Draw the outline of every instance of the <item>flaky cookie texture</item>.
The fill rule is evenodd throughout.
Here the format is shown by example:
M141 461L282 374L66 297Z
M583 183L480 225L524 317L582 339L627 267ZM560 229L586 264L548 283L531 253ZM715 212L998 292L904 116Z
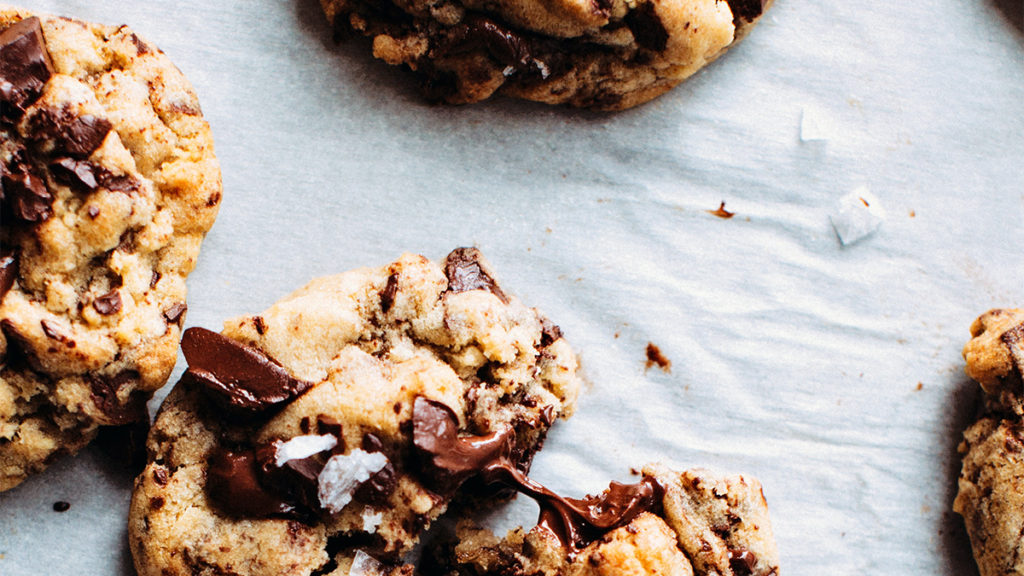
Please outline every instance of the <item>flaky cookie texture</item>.
M103 26L0 6L0 205L0 469L0 491L11 488L44 467L60 453L77 451L95 435L98 426L146 419L145 400L167 380L175 362L186 297L185 279L195 265L201 241L215 219L221 197L221 180L211 134L191 85L165 54L124 26Z
M716 58L746 34L772 2L768 0L320 0L324 11L340 35L359 34L372 38L374 56L393 65L405 65L418 75L426 98L452 104L479 102L497 93L540 102L606 110L620 110L641 104L667 91Z
M761 485L755 479L740 475L727 476L700 469L677 472L662 464L652 464L643 469L644 476L654 479L664 490L660 507L640 514L627 524L614 529L581 550L571 551L549 529L539 526L529 531L513 530L503 539L463 521L457 529L458 539L441 573L463 576L611 576L615 575L632 576L662 575L679 576L770 576L779 574L779 558Z
M980 316L971 326L971 339L963 349L967 374L981 385L984 395L982 415L964 434L964 439L959 448L963 462L958 484L959 488L953 507L964 519L981 576L1024 575L1024 437L1021 372L1024 367L1024 309L994 309Z
M130 543L140 576L195 574L280 575L344 574L360 556L389 561L410 550L423 530L446 509L452 495L427 488L413 446L413 407L426 399L454 415L461 433L481 435L510 428L514 433L513 455L526 467L554 419L571 414L580 385L576 358L556 326L499 288L489 266L476 249L458 249L439 265L420 256L405 255L387 266L357 270L315 280L262 313L226 321L222 335L263 353L292 377L312 385L297 398L259 418L238 420L216 403L205 389L186 379L173 390L161 408L148 440L149 464L136 481L130 512ZM219 499L210 483L218 453L275 447L279 458L285 453L280 443L320 442L326 439L332 447L319 453L331 459L316 466L322 499L303 515L273 514L263 517L233 512ZM332 460L350 471L362 467L367 471L345 492L332 487Z

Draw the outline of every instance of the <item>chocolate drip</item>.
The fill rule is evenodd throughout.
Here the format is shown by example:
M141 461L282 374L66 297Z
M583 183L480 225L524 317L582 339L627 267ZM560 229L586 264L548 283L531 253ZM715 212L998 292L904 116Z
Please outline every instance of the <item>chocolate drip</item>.
M0 34L0 116L9 121L15 121L23 115L26 108L39 98L46 83L53 74L53 66L46 48L39 18L31 17L10 26Z
M13 249L3 248L0 252L0 302L4 296L12 287L18 275L18 262L16 254Z
M450 253L445 259L445 274L449 281L448 292L459 293L474 290L486 290L498 297L504 303L509 303L508 299L493 278L481 264L482 256L479 250L475 248L458 248Z
M603 495L576 500L562 497L528 478L512 461L512 431L510 427L484 436L458 437L458 420L452 410L440 402L419 397L415 400L413 414L414 448L421 466L422 480L430 487L445 493L453 492L464 481L479 474L483 482L505 484L535 499L541 507L539 525L553 532L568 549L579 550L613 529L627 524L642 512L659 509L663 491L653 478L645 477L640 483L629 485L613 482Z
M293 378L285 370L256 348L242 344L215 332L201 328L193 327L185 331L181 346L189 366L186 376L204 385L214 398L230 408L254 414L287 404L312 387L312 383Z

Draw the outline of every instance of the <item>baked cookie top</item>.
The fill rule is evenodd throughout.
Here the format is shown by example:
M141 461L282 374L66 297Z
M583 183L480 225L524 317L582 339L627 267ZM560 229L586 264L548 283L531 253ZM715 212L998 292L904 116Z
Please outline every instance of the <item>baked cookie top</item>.
M374 56L393 65L405 65L417 74L427 99L454 104L478 102L498 93L534 101L605 110L623 110L647 101L667 91L722 54L750 31L773 0L501 0L497 2L472 0L320 0L323 10L339 35L360 34L372 38Z
M164 53L123 26L105 26L0 7L0 340L0 490L9 489L41 469L59 453L76 451L94 436L98 427L147 419L145 401L165 383L175 363L186 298L185 278L195 265L201 240L214 221L221 197L221 179L210 132L190 84Z
M419 256L405 255L388 266L356 270L315 280L260 314L228 320L221 335L195 327L186 332L182 345L190 368L162 406L149 437L149 464L135 482L128 535L139 575L214 573L285 575L328 574L361 555L390 561L411 549L421 532L445 510L471 467L458 450L441 455L443 464L428 459L423 447L445 434L473 434L487 439L482 445L501 452L525 471L554 419L570 415L580 386L576 358L557 327L501 289L488 265L476 249L457 249L439 265ZM456 470L440 476L431 472L453 462Z
M459 524L456 543L433 553L440 566L424 572L466 575L605 576L771 576L779 574L779 560L765 499L758 480L740 475L727 476L696 468L679 473L660 463L643 467L641 483L631 485L613 484L603 495L577 500L561 499L585 514L565 514L564 506L549 498L540 498L542 514L539 525L529 531L512 530L503 540L466 522Z
M958 484L958 492L953 507L964 519L981 576L1024 575L1024 543L1020 540L1024 530L1024 487L1019 480L1024 474L1024 405L1022 401L1022 372L1024 368L1024 309L993 309L980 316L971 326L971 339L963 349L967 374L979 383L983 391L982 414L978 421L969 427L959 448L963 462Z

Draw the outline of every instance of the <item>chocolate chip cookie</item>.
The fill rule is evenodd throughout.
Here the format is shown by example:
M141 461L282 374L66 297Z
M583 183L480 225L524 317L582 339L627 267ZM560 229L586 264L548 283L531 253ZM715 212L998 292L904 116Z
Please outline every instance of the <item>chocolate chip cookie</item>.
M622 110L645 102L672 88L723 53L749 32L773 0L503 0L496 2L476 0L321 0L321 5L339 37L357 34L372 38L374 56L390 64L406 66L418 76L424 95L430 100L455 104L478 102L498 93L534 101L605 110Z
M221 196L220 173L208 127L191 86L165 54L124 26L106 26L0 8L0 339L0 490L10 489L63 453L74 452L94 437L99 427L147 420L146 401L166 381L174 365L186 306L186 277L195 265L201 241L215 219Z
M199 328L186 330L181 346L190 367L161 408L148 439L149 463L136 481L130 512L130 544L140 576L192 574L283 575L343 573L351 566L391 562L407 551L457 494L485 489L470 478L487 455L498 454L516 470L525 472L554 420L571 414L580 385L576 358L556 326L503 290L477 249L457 249L438 265L420 256L405 255L388 266L357 270L316 280L259 314L227 320L221 334ZM476 438L469 446L451 444L457 433Z
M981 417L964 434L964 439L959 448L963 461L959 482L959 491L954 503L954 510L963 516L981 576L1024 575L1024 485L1020 482L1024 474L1024 407L1022 403L1024 363L1024 309L996 309L983 314L971 326L972 338L964 348L967 374L983 388L983 404Z
M535 497L541 505L540 523L530 531L513 530L503 540L464 521L456 530L458 541L434 551L439 565L428 572L469 576L520 574L552 576L557 575L642 576L647 575L698 576L771 576L779 573L779 561L766 504L759 482L744 476L722 476L700 469L675 472L662 464L645 466L641 482L631 485L613 483L604 494L579 500L568 499L527 486L525 491Z

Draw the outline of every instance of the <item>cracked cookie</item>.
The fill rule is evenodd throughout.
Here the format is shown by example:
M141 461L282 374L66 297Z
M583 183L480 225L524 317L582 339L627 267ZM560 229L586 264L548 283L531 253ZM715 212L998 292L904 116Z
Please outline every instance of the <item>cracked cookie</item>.
M963 349L967 374L983 388L983 405L981 418L968 428L959 447L963 462L958 483L960 487L952 508L963 517L981 576L1024 575L1024 487L1019 479L1024 475L1024 405L1022 401L1022 374L1024 370L1024 309L997 309L984 313L971 326L971 339Z
M434 549L433 557L438 562L423 573L465 576L509 575L628 576L660 575L687 576L771 576L779 574L778 556L765 500L759 482L744 476L721 476L699 468L678 473L659 463L644 467L640 483L629 485L613 483L605 493L580 500L566 499L528 487L525 491L535 497L542 508L538 525L529 531L514 529L502 540L464 520L456 527L456 543Z
M515 470L526 471L554 419L570 415L580 386L576 358L556 326L502 290L485 260L476 249L457 249L440 264L409 254L387 266L357 270L316 280L259 314L228 320L221 334L199 328L186 330L181 346L190 367L165 401L149 434L149 464L135 482L129 521L130 546L140 576L209 573L248 575L346 574L352 565L370 567L396 561L446 508L472 474L471 451L443 453L436 449L459 432L482 439L472 449L502 454Z
M674 87L722 54L750 31L773 0L508 0L485 2L478 0L321 0L321 6L339 38L354 34L371 37L374 56L392 65L404 65L418 76L424 94L429 100L459 105L481 101L497 93L534 101L603 110L621 110L644 103Z
M12 488L62 454L74 452L92 440L100 426L147 421L146 400L165 383L175 363L180 330L186 308L186 277L195 265L201 241L215 219L221 196L221 180L210 131L191 86L165 54L124 26L105 26L0 7L0 342L0 491Z

